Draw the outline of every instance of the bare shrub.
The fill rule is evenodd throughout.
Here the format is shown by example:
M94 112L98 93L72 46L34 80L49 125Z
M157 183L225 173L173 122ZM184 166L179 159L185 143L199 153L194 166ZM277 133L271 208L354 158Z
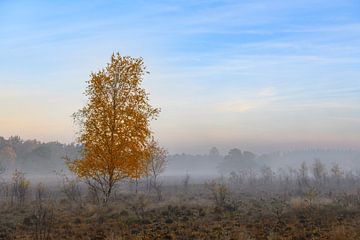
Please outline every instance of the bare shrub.
M216 207L220 209L223 209L229 206L229 201L230 193L225 183L220 183L213 181L211 181L205 185L208 190L210 190L213 199Z
M149 200L146 195L142 194L138 194L140 195L136 195L134 199L133 198L131 202L127 202L127 203L138 219L143 220L145 219L145 216L146 210L149 204Z
M73 203L81 207L82 207L82 194L81 189L79 185L79 181L75 179L70 179L66 176L63 177L63 178L61 190L65 195L71 204L72 203Z
M15 170L12 177L12 202L11 200L12 204L15 202L20 206L22 206L25 202L27 193L28 193L30 183L25 177L25 173Z
M282 220L282 216L286 209L288 209L289 205L285 198L284 198L280 196L274 196L270 201L271 211L276 218L277 220L277 224L284 224L284 222Z
M31 230L32 234L32 239L37 240L46 240L51 239L51 233L53 229L55 220L53 207L52 207L51 203L46 206L42 204L39 205L36 205L32 215L29 217L24 219L24 225L28 226Z
M69 202L70 204L74 204L80 207L84 206L83 205L83 198L81 189L80 185L80 181L76 178L71 178L61 170L60 172L56 172L56 173L61 179L61 192L65 194L66 198Z
M356 230L354 229L349 229L343 226L334 226L329 232L329 238L327 239L334 240L352 239L356 239Z
M5 171L6 170L1 161L0 162L0 175L2 175Z
M54 200L50 198L50 194L47 190L44 184L40 183L35 187L35 204L32 211L32 215L28 217L24 218L23 223L26 227L28 227L34 240L46 240L51 239L51 233L54 226L54 219L55 221L54 212L54 208L53 206Z
M47 194L46 189L43 183L39 183L36 188L35 191L35 198L37 205L43 205L44 202Z
M309 206L313 205L315 200L317 197L319 193L318 192L315 188L311 188L310 190L306 192L305 197L305 202L307 202Z

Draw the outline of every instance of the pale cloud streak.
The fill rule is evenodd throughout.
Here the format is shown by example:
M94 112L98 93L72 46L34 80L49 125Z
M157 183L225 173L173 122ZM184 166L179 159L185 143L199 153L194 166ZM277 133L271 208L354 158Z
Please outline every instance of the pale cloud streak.
M259 91L258 96L263 97L273 97L277 95L277 92L275 88L273 87L269 87L265 88Z
M235 101L233 102L228 102L220 104L219 103L218 110L218 111L223 113L226 112L238 112L240 113L247 112L255 108L257 108L262 104L257 101Z

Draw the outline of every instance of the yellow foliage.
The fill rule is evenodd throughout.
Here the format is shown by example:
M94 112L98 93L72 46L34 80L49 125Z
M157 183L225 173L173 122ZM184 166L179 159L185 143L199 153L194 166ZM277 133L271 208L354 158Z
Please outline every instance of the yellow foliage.
M80 128L78 142L83 145L83 150L82 159L69 162L69 168L81 178L91 178L97 182L102 181L112 185L116 182L126 177L133 178L137 178L145 174L148 160L150 158L151 152L149 145L152 133L149 125L151 120L157 117L159 109L152 107L149 103L148 93L141 87L143 76L147 73L142 58L134 58L126 56L122 56L118 53L112 55L110 63L103 69L95 73L91 74L85 93L88 99L86 106L73 115L79 124Z

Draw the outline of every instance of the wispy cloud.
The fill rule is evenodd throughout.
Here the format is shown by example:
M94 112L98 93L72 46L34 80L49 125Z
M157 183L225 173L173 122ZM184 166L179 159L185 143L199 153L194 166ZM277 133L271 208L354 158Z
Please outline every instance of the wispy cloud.
M257 101L235 101L231 102L228 102L222 103L218 105L218 111L221 112L239 112L241 113L249 111L259 106L261 104Z
M275 88L273 87L269 87L265 88L259 91L258 96L263 97L272 97L277 95L277 92Z

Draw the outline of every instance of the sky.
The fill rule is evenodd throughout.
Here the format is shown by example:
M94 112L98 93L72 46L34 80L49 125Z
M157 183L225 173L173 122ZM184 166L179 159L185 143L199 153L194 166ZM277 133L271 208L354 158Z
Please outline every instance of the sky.
M37 139L44 141L74 142L76 129L70 116L85 104L83 93L90 73L98 70L105 66L113 52L136 57L143 57L150 74L145 77L143 85L150 94L151 103L162 110L157 121L152 122L152 129L162 145L172 152L205 153L214 145L224 152L233 147L260 152L316 148L343 148L360 149L360 2L355 0L295 0L249 1L233 0L217 1L213 0L165 1L112 1L108 0L88 1L34 1L0 0L0 136L20 135L24 139Z

